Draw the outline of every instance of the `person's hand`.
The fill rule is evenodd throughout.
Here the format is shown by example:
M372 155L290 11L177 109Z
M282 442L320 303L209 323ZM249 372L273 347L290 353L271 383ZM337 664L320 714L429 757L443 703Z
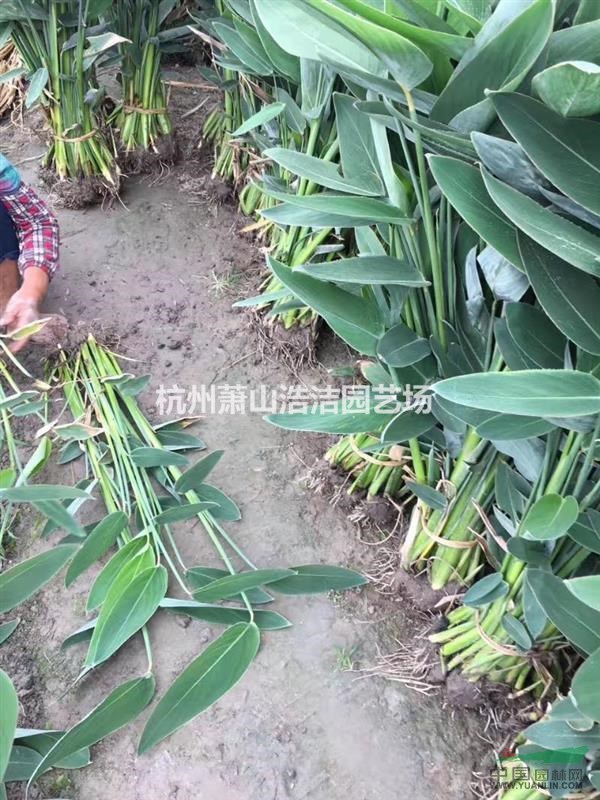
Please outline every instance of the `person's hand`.
M40 318L40 313L38 303L27 292L23 292L23 287L12 295L7 304L0 320L0 325L6 326L8 335L19 329L35 321ZM8 346L12 353L16 353L24 347L27 343L28 339L21 339L23 340L14 341Z

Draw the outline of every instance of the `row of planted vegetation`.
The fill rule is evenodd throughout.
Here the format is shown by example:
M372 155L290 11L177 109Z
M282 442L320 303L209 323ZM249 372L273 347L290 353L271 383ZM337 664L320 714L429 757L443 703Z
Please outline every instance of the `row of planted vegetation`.
M349 487L402 502L408 518L401 548L404 567L427 575L434 590L460 586L461 603L448 613L446 629L433 635L448 669L509 686L513 698L527 693L537 698L541 718L519 736L518 758L530 767L569 766L580 778L566 786L546 771L534 786L528 781L505 787L506 799L595 795L600 788L600 568L600 286L600 7L595 2L501 0L497 3L429 2L422 0L223 0L203 30L213 38L214 79L224 90L226 103L207 120L205 134L216 142L216 173L236 182L241 210L256 217L255 229L266 247L269 273L262 295L238 303L265 311L265 322L286 328L311 324L317 315L354 350L363 383L395 388L389 402L367 412L344 397L337 408L270 416L270 422L288 429L339 434L326 459L350 475ZM423 405L422 387L429 387L430 403Z
M404 568L426 574L434 589L459 589L460 602L447 615L447 627L434 635L448 670L506 685L514 697L527 693L538 701L539 719L519 736L518 759L538 771L538 782L505 786L505 800L595 796L600 787L600 321L600 10L595 0L503 0L478 3L456 0L217 0L190 11L215 63L201 72L223 90L224 104L207 117L204 136L215 143L215 172L236 184L241 210L256 217L253 229L267 250L268 274L261 295L237 304L259 309L274 332L323 321L355 351L362 383L391 389L387 405L365 409L347 398L338 407L268 418L279 427L340 435L326 458L350 477L350 486L403 503L407 521L401 547ZM46 384L21 392L3 366L6 393L0 402L8 464L2 472L2 532L9 536L17 504L30 503L46 518L47 549L0 574L0 610L9 612L66 567L66 586L114 550L92 585L86 609L96 614L64 644L88 643L81 676L100 668L129 638L141 632L148 655L148 674L132 678L66 733L16 730L17 704L8 676L1 675L0 699L11 711L0 729L0 772L6 780L35 780L52 766L83 766L88 746L135 718L154 698L152 642L145 626L156 612L180 613L229 627L180 674L154 707L141 737L140 752L149 749L220 697L243 673L257 652L261 629L284 628L289 622L266 606L274 595L343 589L361 584L360 576L341 568L306 565L285 569L257 569L222 525L239 517L235 503L206 481L221 453L213 453L188 466L189 453L204 446L182 420L154 428L135 401L146 380L122 372L113 354L91 339L77 354L63 358ZM157 48L180 34L160 32L175 3L37 3L9 0L0 11L31 75L29 102L44 101L55 134L47 163L61 177L101 176L105 187L116 174L115 152L161 150L156 141L171 134ZM198 517L222 564L216 567L187 565L179 553L174 525ZM33 482L60 441L62 464L79 458L84 475L76 488ZM93 68L112 59L122 71L123 100L103 125L103 98ZM42 428L35 451L23 465L10 417L37 414ZM108 514L93 526L77 522L78 509L92 497L101 498ZM558 763L579 777L565 786L547 767ZM73 421L54 416L55 403L69 410ZM118 149L107 145L107 130L122 137ZM0 630L0 640L15 628L9 619Z

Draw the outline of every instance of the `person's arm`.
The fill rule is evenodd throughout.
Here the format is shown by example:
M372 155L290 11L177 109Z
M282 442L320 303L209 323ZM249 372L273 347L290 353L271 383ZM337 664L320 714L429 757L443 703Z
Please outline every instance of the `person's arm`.
M15 169L4 159L0 163L0 200L10 215L17 231L20 245L19 267L22 277L22 285L9 300L0 321L10 332L26 325L40 317L40 307L46 295L49 283L58 268L59 250L59 235L58 222L50 210L33 189L22 182ZM26 343L22 341L13 343L13 350L17 351Z

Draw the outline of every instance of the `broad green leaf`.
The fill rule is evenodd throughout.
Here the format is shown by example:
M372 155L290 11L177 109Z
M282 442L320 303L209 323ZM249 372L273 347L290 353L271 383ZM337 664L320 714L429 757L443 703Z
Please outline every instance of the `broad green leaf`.
M8 611L26 600L38 591L52 579L64 566L70 559L77 548L74 544L57 545L51 549L30 558L0 573L0 614Z
M515 266L522 269L520 256L517 244L517 231L514 225L498 208L489 195L480 172L477 168L455 159L441 156L431 156L429 161L433 175L441 190L451 204L472 229L476 231L484 240Z
M177 453L162 448L148 447L138 447L131 451L131 460L136 466L144 468L164 467L169 466L188 467L188 459Z
M416 483L408 480L405 483L412 493L428 507L438 511L444 511L448 504L446 496L441 492L428 485Z
M99 522L87 537L69 565L65 579L65 586L69 586L85 571L108 551L115 543L118 537L128 524L127 516L120 510L109 515Z
M548 182L526 155L520 145L508 139L500 138L477 131L473 131L470 136L480 161L490 173L500 180L532 198L539 199L543 197L541 191L542 187L548 186Z
M32 107L40 98L48 82L49 76L48 70L45 66L37 69L29 79L29 87L25 99L25 107L28 109Z
M278 593L289 595L315 594L331 591L341 591L367 584L367 579L358 572L337 566L312 564L291 567L295 573L270 584L270 589Z
M403 443L409 440L420 436L433 428L435 424L435 419L432 414L423 413L411 408L407 408L391 418L387 415L388 423L381 433L381 443L386 444Z
M600 277L600 237L593 234L584 228L553 212L511 187L493 177L483 169L483 178L490 196L504 214L519 228L540 245L570 264L596 277Z
M236 521L241 519L241 513L235 502L219 489L209 484L204 483L194 489L194 501L203 502L209 502L215 504L210 513L213 518L229 521Z
M532 286L542 307L559 330L584 350L595 355L600 354L600 329L597 312L600 302L600 285L592 276L576 271L567 263L519 233L518 240L522 262Z
M422 50L405 37L394 31L376 24L363 16L357 16L326 0L307 0L311 6L326 14L347 29L381 59L397 82L405 89L410 90L422 83L431 73L432 63Z
M315 227L334 227L327 222L330 218L338 218L335 227L354 227L364 225L387 223L399 224L410 224L414 221L405 215L401 210L385 200L369 197L323 193L304 196L281 192L265 188L268 195L284 202L284 208L297 209L298 218L304 218L308 220L305 224ZM265 218L280 222L280 216L277 212L280 206L260 211ZM321 217L321 222L312 223L313 216Z
M589 210L600 214L600 194L597 189L600 178L600 150L597 145L600 129L600 124L585 119L565 118L534 99L520 94L500 93L493 96L493 103L504 125L544 175L563 192Z
M539 747L554 751L567 750L580 747L584 756L587 749L597 749L600 745L600 727L596 726L590 732L580 732L573 729L567 722L548 720L543 720L528 727L525 732L528 740Z
M338 24L307 4L304 0L278 0L277 4L269 0L254 0L254 5L263 25L276 42L287 52L298 57L319 61L324 59L333 64L351 67L367 73L381 74L382 66L378 59L370 50Z
M563 367L566 340L546 315L540 309L525 303L511 303L505 306L505 314L509 332L516 345L520 348L529 365L533 367L552 369Z
M61 649L65 649L80 643L87 642L91 639L97 621L97 617L90 620L71 634L65 638L61 644Z
M388 366L399 368L409 366L425 358L430 355L431 349L428 340L420 337L403 323L397 323L382 336L377 345L377 354Z
M528 535L537 540L552 540L557 539L565 535L576 521L579 514L579 508L576 498L572 496L564 497L551 493L540 497L529 510L522 523L521 528L524 535Z
M162 566L154 566L140 573L130 582L118 577L111 587L103 604L93 633L85 663L87 667L94 667L110 658L125 642L146 624L156 611L167 590L168 580L167 570Z
M63 528L80 539L84 534L84 529L74 517L68 508L59 501L55 500L33 500L32 503L36 509L46 517L48 521L44 529L44 536L57 529ZM88 494L86 499L90 499L91 495Z
M115 689L85 717L64 734L44 757L30 779L30 784L49 767L105 738L134 720L146 707L154 696L155 682L152 675L130 680Z
M0 489L0 500L4 500L17 503L25 502L46 501L69 499L89 499L90 495L84 491L75 487L70 486L48 485L37 484L33 485L26 485L17 487Z
M202 512L211 510L218 506L216 503L207 502L191 503L174 506L165 510L154 518L155 525L166 525L181 521L188 520L195 517Z
M380 187L380 194L384 191L375 141L374 141L370 119L365 114L357 113L354 98L346 94L335 92L333 98L340 152L340 160L343 174L345 179L358 182L362 185Z
M548 622L548 618L532 589L528 579L528 571L526 571L523 586L523 606L524 620L529 631L534 641L544 632ZM511 542L521 540L517 538L511 539ZM528 544L535 544L539 545L540 543L531 542Z
M505 614L502 619L502 626L519 648L525 651L529 651L533 647L533 642L526 628L518 618L510 614Z
M266 421L276 426L287 430L306 431L337 434L345 434L378 431L390 421L390 415L371 411L348 411L340 400L336 410L332 410L329 402L326 408L317 407L308 409L307 413L295 412L268 415L264 417Z
M362 181L343 177L334 163L299 152L283 148L272 148L263 151L263 156L270 159L292 173L325 187L335 191L346 192L357 195L372 196L381 196L384 190L380 180L376 174L370 176Z
M22 729L17 728L15 735L15 743L32 749L38 752L41 756L45 756L46 754L65 733L65 731L55 730ZM91 761L89 748L85 747L53 766L63 769L79 769L88 765Z
M482 438L492 441L517 440L543 436L555 427L552 423L545 420L528 418L505 414L497 414L487 418L484 422L477 425L475 429L477 434Z
M583 547L600 556L600 512L592 509L585 514L581 514L575 524L570 528L568 533L569 537Z
M8 764L13 743L14 735L16 728L19 706L18 698L13 685L8 675L0 668L0 707L2 710L2 715L0 719L0 782L3 777Z
M178 451L183 450L201 450L206 449L205 443L199 438L191 434L182 431L158 430L157 435L161 445L165 449Z
M496 412L539 417L573 417L600 413L600 381L592 375L572 370L524 370L512 372L473 374L443 380L433 385L432 390L441 397L458 404Z
M183 494L191 490L195 490L208 476L220 460L224 453L222 450L217 450L197 462L179 477L175 484L175 489L179 494Z
M587 606L599 612L600 612L600 575L590 575L577 578L573 578L564 582L570 592L580 601Z
M260 631L254 623L238 623L227 630L202 653L184 669L171 686L153 711L143 731L138 750L141 755L184 725L215 702L238 682L257 654L260 642Z
M124 397L137 397L142 391L146 389L149 384L152 375L147 374L139 376L135 376L127 374L119 377L114 383L118 392Z
M229 576L231 574L227 570L216 568L201 566L197 566L189 569L186 573L186 577L189 584L192 589L199 589L217 579ZM258 605L272 602L273 598L269 593L259 587L244 592L249 602L253 605ZM241 596L233 598L240 602L244 602Z
M287 569L258 569L230 575L214 580L193 592L194 599L199 602L208 603L232 597L245 591L269 584L284 578L291 577L294 573Z
M566 61L554 65L535 75L532 82L532 88L544 103L555 111L565 117L589 117L600 113L600 66L591 62L581 61Z
M52 442L48 437L44 436L40 440L32 455L30 456L19 477L18 484L23 483L38 475L50 458L52 450Z
M290 627L291 623L285 617L274 611L256 609L251 612L245 608L224 607L219 605L205 604L190 600L181 600L170 598L166 598L160 603L160 607L172 613L182 614L214 624L231 625L240 622L255 622L260 630L277 630Z
M453 76L433 107L432 118L448 123L460 112L486 100L486 90L515 89L540 55L552 31L554 9L551 0L535 0L527 8L488 41L474 55L470 50L465 54L463 67L460 62ZM486 113L483 118L486 122L490 116Z
M155 564L154 552L146 537L142 536L133 539L114 554L99 574L91 588L87 602L86 610L90 612L103 603L111 586L117 577L122 571L127 569L130 576L150 567Z
M366 18L375 24L399 34L420 47L427 53L444 55L458 60L471 45L470 40L465 37L454 35L449 28L445 31L442 26L438 26L441 19L435 15L431 15L435 18L434 27L427 25L422 26L411 24L390 13L384 13L374 6L372 2L361 0L339 0L339 4L344 6L354 12L360 17ZM423 14L427 13L424 8L420 10Z
M251 31L256 37L256 41L250 41L236 19L234 26L227 21L213 21L213 26L219 37L241 63L242 71L249 72L255 75L268 75L272 73L273 69L255 32ZM228 62L224 59L220 59L216 62L226 67Z
M600 648L600 611L590 607L577 598L560 578L544 570L528 569L527 575L529 584L539 603L548 617L565 637L577 647L589 654Z
M280 115L285 108L285 104L280 102L275 102L262 107L260 111L250 117L232 133L232 136L241 136L258 127L270 121Z
M36 750L19 745L13 745L4 777L6 783L26 781L30 778L41 761L42 757Z
M493 573L477 581L465 594L463 598L463 604L470 607L477 608L481 608L504 596L508 593L509 589L508 585L500 573Z
M586 23L567 27L555 31L551 36L548 43L545 66L548 67L561 62L578 59L596 63L600 62L600 18Z
M398 285L412 287L422 287L430 284L415 267L407 261L384 255L366 255L352 258L346 258L314 264L310 263L295 268L294 272L301 272L319 280L340 283L362 284L369 285Z
M0 624L0 645L4 643L12 634L18 625L21 620L15 619Z
M255 27L264 49L269 59L277 71L291 78L294 83L299 83L300 79L300 68L298 59L281 48L265 27L257 11L254 0L250 0L250 5L251 19Z
M376 340L383 332L383 322L379 308L374 300L359 297L335 286L327 284L295 271L268 256L268 264L273 273L295 296L322 316L351 346L366 355L375 355ZM338 331L336 326L339 320L343 323L343 329Z
M579 667L572 681L570 693L577 708L584 714L591 719L600 721L600 681L597 679L600 674L600 649L590 655L583 665Z

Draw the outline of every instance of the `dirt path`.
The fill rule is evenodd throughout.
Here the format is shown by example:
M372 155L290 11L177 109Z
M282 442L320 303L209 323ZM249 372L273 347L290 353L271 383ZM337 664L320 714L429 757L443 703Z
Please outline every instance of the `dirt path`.
M464 800L477 748L474 719L454 720L436 698L426 699L398 685L340 670L347 653L365 665L375 660L377 643L391 625L400 637L409 633L401 610L391 617L374 603L368 591L354 597L351 613L326 597L286 599L277 608L294 622L294 628L268 635L255 665L240 684L213 708L143 758L134 755L142 721L94 748L92 766L73 775L73 785L49 787L49 795L87 800L299 800L384 800L408 794L413 800ZM257 251L236 232L243 223L229 207L215 206L204 196L182 192L184 166L151 187L148 180L131 181L124 199L127 207L60 213L63 236L63 270L52 286L50 308L96 327L108 326L122 335L122 350L140 360L137 373L152 371L153 382L144 402L151 410L159 383L184 385L218 383L277 386L290 380L282 366L255 358L256 343L240 313L231 309L231 302L256 280ZM356 567L366 557L343 513L303 487L302 476L307 472L293 452L302 438L267 425L257 414L209 416L198 430L210 448L227 450L213 480L239 502L244 519L229 529L259 566L329 561ZM23 622L12 643L14 663L29 668L44 700L36 716L21 723L67 726L77 720L119 682L144 669L143 649L135 639L93 677L61 698L81 662L82 650L59 651L60 640L83 623L83 604L89 584L83 580L67 591L57 582L22 611ZM198 621L184 627L171 617L159 617L151 627L160 692L216 632ZM197 528L181 534L182 549L191 563L208 563L212 554ZM23 136L11 139L21 158L40 151L39 145ZM34 165L25 164L25 172L34 176Z

